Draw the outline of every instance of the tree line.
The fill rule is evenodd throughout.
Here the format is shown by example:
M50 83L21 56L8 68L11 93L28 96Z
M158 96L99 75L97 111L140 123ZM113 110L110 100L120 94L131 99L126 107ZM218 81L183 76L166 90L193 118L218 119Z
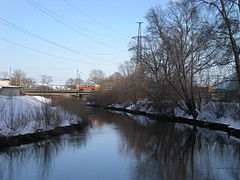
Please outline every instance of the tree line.
M48 75L42 74L44 75L40 75L40 79L39 82L32 78L27 76L27 74L23 71L19 69L14 69L10 76L7 72L0 72L0 77L4 78L5 79L9 79L10 81L10 85L16 86L20 86L23 88L37 88L42 89L51 88L50 84L53 82L53 77ZM87 83L88 84L100 84L103 79L105 79L105 75L103 71L98 69L93 69L89 74L89 78L85 81L80 78L81 77L71 78L67 79L64 85L71 87L71 86L75 86L81 84Z
M132 54L131 60L120 65L118 71L108 77L106 77L103 71L96 69L91 72L87 81L91 83L100 84L102 88L94 95L89 99L103 105L116 104L126 104L143 100L150 101L158 112L169 115L174 115L174 107L180 108L186 113L196 119L203 103L206 103L199 89L210 86L219 78L213 78L214 76L236 74L239 90L240 88L240 0L180 0L178 1L169 3L168 6L163 8L159 6L149 9L145 17L147 25L141 45L131 42L129 48ZM11 79L12 85L20 85L23 87L29 87L36 82L32 79L27 77L25 73L15 71ZM80 84L84 81L78 77L67 79L66 85L75 85ZM51 84L52 78L44 74L41 78L42 84Z
M229 76L229 72L235 73L238 78L238 85L240 88L240 56L240 0L180 0L180 1L169 3L168 7L162 8L159 6L149 9L146 15L147 26L141 47L137 44L133 42L130 47L132 54L131 60L122 64L117 72L105 80L100 91L92 98L96 102L104 104L118 103L122 104L147 99L153 103L156 109L160 112L168 115L174 113L174 108L178 107L195 119L197 118L203 99L199 91L199 87L205 87L210 86L212 81L216 80L211 77L220 73ZM108 91L107 86L111 86L112 91Z

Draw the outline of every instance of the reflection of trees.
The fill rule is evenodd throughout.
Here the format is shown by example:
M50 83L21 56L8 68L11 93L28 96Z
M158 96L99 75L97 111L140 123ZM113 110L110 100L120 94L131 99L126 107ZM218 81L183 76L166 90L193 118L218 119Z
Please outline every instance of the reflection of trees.
M82 121L83 122L87 122L88 120L88 110L85 105L84 102L80 101L79 100L75 98L65 97L59 97L55 98L52 98L53 103L54 105L62 107L65 110L71 113L72 114L77 115Z
M106 111L98 111L94 108L90 118L93 122L93 126L104 126L104 124L113 124L113 127L120 133L121 141L119 149L122 154L133 155L135 161L131 165L132 173L132 179L193 179L197 180L204 179L239 179L240 175L240 148L239 143L233 141L229 141L213 132L210 133L206 130L199 130L171 123L163 122L149 124L144 126L126 116L114 113L110 113ZM39 168L38 170L39 174L38 179L45 179L55 160L58 155L69 147L77 149L84 145L89 138L89 132L80 133L76 132L69 135L62 136L52 140L34 144L11 148L0 152L0 179L13 179L19 171L24 170L24 164L31 160L33 165Z
M16 174L24 170L24 166L30 162L28 161L33 161L33 165L37 167L39 174L38 179L45 179L48 175L48 173L51 168L53 162L61 151L62 151L69 146L75 148L79 148L86 143L86 136L87 132L82 133L74 132L73 134L62 136L51 140L28 145L18 146L20 147L14 147L0 151L0 180L5 180L17 179Z
M99 112L101 113L95 115L97 120L107 123L114 123L122 137L120 148L121 152L126 154L133 153L137 160L133 168L136 171L132 178L141 179L222 179L240 179L240 161L240 148L239 143L235 143L227 140L223 137L212 132L199 130L193 128L181 126L171 123L165 123L163 122L151 124L147 126L143 126L138 122L118 114ZM225 176L222 177L223 171ZM203 133L209 133L206 135Z

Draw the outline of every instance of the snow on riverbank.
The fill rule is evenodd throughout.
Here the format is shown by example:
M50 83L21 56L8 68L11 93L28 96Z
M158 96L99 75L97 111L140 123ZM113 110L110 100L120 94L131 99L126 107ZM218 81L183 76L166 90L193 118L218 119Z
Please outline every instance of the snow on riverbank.
M217 102L209 102L207 103L202 105L201 110L202 111L198 111L199 115L198 114L197 120L203 120L201 121L220 123L228 125L233 128L238 129L240 129L240 104L238 103L233 102L229 103ZM157 112L153 107L149 101L145 100L143 101L139 101L135 103L131 103L126 105L116 104L110 105L110 107L121 108L127 109L130 110L135 110L150 113L157 113ZM194 119L190 116L184 112L184 111L179 108L175 108L175 116L178 117L182 117L190 119Z
M199 115L198 114L197 120L200 120L208 122L220 123L224 124L229 125L229 127L237 129L240 129L240 104L238 103L232 102L228 103L220 102L209 102L207 103L202 105L201 110L202 111L198 111ZM184 117L190 119L192 119L192 116L190 116L183 112L181 109L177 108L175 110L175 115L178 117Z
M11 97L5 96L0 96L0 135L9 136L32 133L39 131L44 131L52 129L58 126L64 126L77 123L81 120L76 116L71 114L64 111L60 108L51 106L51 99L46 98L39 96L15 96Z
M145 99L141 101L137 101L136 103L131 103L123 105L124 104L117 104L109 105L109 107L122 108L130 110L133 110L145 112L155 114L159 113L153 108L153 107L151 103L152 102L150 102L146 99Z

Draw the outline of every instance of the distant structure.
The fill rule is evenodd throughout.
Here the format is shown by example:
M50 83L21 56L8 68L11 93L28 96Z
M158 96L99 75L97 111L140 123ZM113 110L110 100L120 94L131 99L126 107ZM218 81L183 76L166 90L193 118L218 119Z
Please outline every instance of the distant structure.
M63 90L67 89L67 86L65 85L50 85L48 86L54 90Z
M143 51L142 40L144 38L146 38L146 36L142 36L141 27L141 26L143 22L137 22L138 24L138 35L134 37L131 38L136 39L137 39L137 44L134 48L130 48L129 50L136 49L137 57L137 61L140 62L142 61L142 55L143 57L142 49Z
M10 85L10 79L4 78L0 78L0 85Z
M27 88L30 89L45 90L63 90L67 89L66 85L59 85L45 84L35 84L35 87L33 88Z
M11 86L10 83L10 79L2 78L0 78L0 95L5 96L18 96L20 95L20 91L21 87L19 86Z

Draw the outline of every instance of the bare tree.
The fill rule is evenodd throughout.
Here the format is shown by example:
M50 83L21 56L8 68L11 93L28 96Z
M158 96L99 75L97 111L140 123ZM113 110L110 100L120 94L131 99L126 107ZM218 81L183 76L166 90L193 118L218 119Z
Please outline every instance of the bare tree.
M26 73L19 69L15 69L17 70L14 70L11 78L11 85L20 86L26 88L30 88L34 86L35 85L35 81L31 78L27 77Z
M17 86L21 86L22 84L23 79L27 78L26 77L26 73L19 69L15 69L17 70L14 70L11 78L11 84Z
M39 76L41 77L40 83L45 85L49 85L52 81L53 83L53 80L51 76L45 75L43 75Z
M120 104L127 105L130 103L136 102L145 98L147 98L146 97L144 93L146 88L145 83L145 78L141 77L137 67L135 63L132 61L127 61L125 62L119 66L119 72L116 72L110 76L104 79L104 81L101 81L100 89L93 95L90 97L90 101L91 100L98 104L106 106L106 105L115 104Z
M135 71L136 65L133 61L126 61L119 66L119 72L123 75L121 76L127 77L131 76Z
M176 94L179 100L178 104L184 111L193 116L194 120L198 116L195 99L196 96L195 91L195 84L196 74L212 65L211 59L214 55L215 51L212 47L208 38L208 32L209 30L208 25L202 17L195 3L191 1L184 1L180 2L172 3L168 9L163 11L159 8L154 8L150 10L146 17L148 21L148 28L149 36L145 42L143 61L138 63L142 63L148 73L148 77L154 80L154 82L158 89L165 87L166 91L173 90L172 95Z
M69 78L65 83L65 85L70 86L70 87L78 85L83 83L84 81L82 79L78 78Z
M99 69L94 69L90 72L89 76L89 80L93 83L99 84L105 79L105 75L103 71Z
M22 80L22 87L28 88L32 88L35 87L36 81L33 79L28 77Z
M214 45L218 47L220 51L218 56L220 60L218 63L221 65L223 65L234 62L233 63L237 74L239 87L240 87L240 1L238 0L195 0L197 1L204 5L214 18L212 18L212 25L214 33L214 35L212 39L216 42L215 43Z
M142 99L146 98L145 94L146 84L145 78L140 71L139 66L133 61L125 61L124 63L119 66L119 72L121 75L121 77L120 82L115 86L118 86L119 91L119 95L123 101L124 100L126 102L135 102Z

